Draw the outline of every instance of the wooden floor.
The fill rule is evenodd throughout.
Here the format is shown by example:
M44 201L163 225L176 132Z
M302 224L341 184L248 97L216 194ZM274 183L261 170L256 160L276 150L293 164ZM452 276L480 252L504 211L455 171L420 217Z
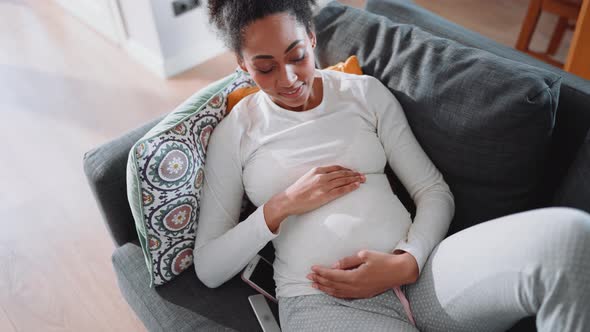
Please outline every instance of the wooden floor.
M0 284L0 331L143 331L143 326L123 299L116 284L110 258L114 248L85 180L82 169L82 155L88 150L168 111L206 84L229 73L235 66L232 55L227 53L170 80L162 80L131 60L124 52L48 0L0 0L0 117L0 135L5 150L0 157ZM418 0L420 4L456 22L508 45L514 44L528 1L522 0L480 1L470 0ZM534 45L545 47L555 19L546 15L542 21L541 35L535 38ZM560 49L559 55L565 59L566 46ZM359 5L363 1L343 1Z

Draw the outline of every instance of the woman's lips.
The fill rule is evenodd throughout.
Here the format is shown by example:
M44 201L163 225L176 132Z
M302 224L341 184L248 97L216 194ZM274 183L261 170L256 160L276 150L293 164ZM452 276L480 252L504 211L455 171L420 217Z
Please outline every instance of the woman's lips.
M283 92L279 93L283 97L292 99L297 98L302 95L304 83L303 85L302 83L297 89L289 91L292 93Z

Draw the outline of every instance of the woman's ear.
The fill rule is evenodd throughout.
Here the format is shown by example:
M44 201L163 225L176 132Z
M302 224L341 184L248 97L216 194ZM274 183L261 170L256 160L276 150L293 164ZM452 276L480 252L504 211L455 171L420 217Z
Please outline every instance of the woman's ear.
M316 46L316 36L314 32L312 30L309 34L309 37L312 49L314 49Z
M245 65L242 57L238 56L236 58L238 65L244 72L248 72L248 71Z

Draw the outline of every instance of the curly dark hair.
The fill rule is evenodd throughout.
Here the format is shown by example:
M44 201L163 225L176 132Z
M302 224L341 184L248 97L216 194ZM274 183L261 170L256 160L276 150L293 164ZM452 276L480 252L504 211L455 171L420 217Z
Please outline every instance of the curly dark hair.
M227 47L234 51L237 55L241 57L243 30L251 23L256 20L272 14L286 12L292 15L298 23L305 27L308 33L313 32L312 13L312 6L316 5L316 0L208 0L209 21L217 28Z

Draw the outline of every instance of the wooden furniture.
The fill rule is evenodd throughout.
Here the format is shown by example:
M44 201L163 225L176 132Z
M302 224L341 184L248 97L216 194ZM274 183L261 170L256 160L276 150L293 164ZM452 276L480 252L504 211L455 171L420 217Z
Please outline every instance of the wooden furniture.
M590 79L590 34L590 14L588 14L590 4L590 0L531 0L515 48L551 64L585 78ZM529 45L539 18L543 11L554 13L560 17L552 36L546 52L539 52L530 50ZM557 50L565 32L569 28L574 30L574 34L568 55L566 63L562 63L551 57ZM588 40L584 44L582 40ZM576 22L574 25L569 22Z
M590 80L590 0L583 0L579 16L577 20L576 26L564 68L564 70L584 78Z

